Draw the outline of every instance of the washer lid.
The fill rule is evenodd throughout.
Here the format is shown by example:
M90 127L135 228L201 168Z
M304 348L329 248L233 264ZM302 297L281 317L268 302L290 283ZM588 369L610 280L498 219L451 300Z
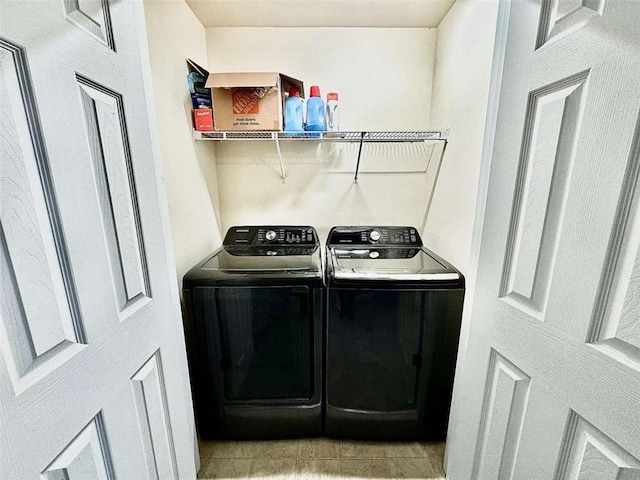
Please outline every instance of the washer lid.
M319 271L319 262L318 247L311 250L294 251L290 248L285 247L260 250L260 252L244 249L240 250L224 248L205 262L200 268L204 270L215 270L229 272L269 272L286 271L290 272Z
M344 248L334 247L330 249L333 266L333 275L336 280L361 280L420 281L456 281L460 279L460 275L455 269L440 262L425 250L421 248Z

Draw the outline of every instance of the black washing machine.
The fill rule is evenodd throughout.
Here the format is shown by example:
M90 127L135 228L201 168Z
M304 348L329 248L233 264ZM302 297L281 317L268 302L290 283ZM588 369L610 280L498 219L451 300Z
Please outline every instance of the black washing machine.
M230 228L225 236L223 247L199 263L184 276L183 285L187 313L185 321L190 372L199 434L204 438L290 438L320 435L322 431L322 313L323 278L320 248L316 231L310 226L242 226Z
M459 336L464 292L464 277L454 267L425 248L415 227L334 227L328 235L326 257L327 292L326 303L326 398L325 432L328 436L354 438L407 440L412 439L443 439L446 434Z

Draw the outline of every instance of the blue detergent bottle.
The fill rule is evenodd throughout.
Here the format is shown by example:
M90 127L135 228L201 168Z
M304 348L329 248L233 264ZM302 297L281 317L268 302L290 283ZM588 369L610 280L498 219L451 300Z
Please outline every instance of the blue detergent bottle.
M284 131L304 131L303 122L303 105L298 90L294 85L289 90L289 96L285 102L285 116Z
M318 86L312 86L310 92L310 97L307 103L307 122L305 130L310 131L326 131L324 102L320 96L320 90Z

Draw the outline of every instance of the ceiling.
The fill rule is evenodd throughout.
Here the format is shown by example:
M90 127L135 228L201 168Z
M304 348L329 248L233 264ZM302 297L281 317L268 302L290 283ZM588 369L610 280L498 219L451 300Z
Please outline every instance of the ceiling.
M437 27L452 5L456 0L237 0L186 0L204 27L426 27Z

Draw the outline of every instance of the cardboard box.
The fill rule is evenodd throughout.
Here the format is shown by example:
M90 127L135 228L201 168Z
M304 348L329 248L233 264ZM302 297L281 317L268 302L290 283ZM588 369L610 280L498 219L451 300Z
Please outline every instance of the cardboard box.
M194 119L194 124L195 130L200 131L214 131L213 113L212 109L208 108L198 108L193 111Z
M215 129L219 131L232 130L248 130L283 131L283 117L285 94L291 86L296 86L302 98L304 94L304 87L301 81L276 72L265 72L263 73L210 73L207 80L206 87L211 88L213 104Z

